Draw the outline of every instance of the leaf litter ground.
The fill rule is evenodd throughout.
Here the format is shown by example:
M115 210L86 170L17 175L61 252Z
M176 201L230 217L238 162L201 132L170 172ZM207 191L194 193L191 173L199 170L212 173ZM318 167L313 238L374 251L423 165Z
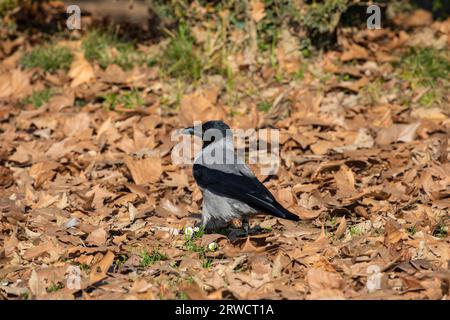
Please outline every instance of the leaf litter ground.
M449 53L450 21L434 22L421 11L397 23L401 28L356 31L352 29L339 29L339 48L308 59L299 54L295 37L285 30L274 53L275 65L268 59L260 59L237 47L227 52L232 62L233 81L211 71L195 82L173 78L158 64L121 65L120 49L110 48L111 64L102 65L83 54L83 38L57 41L73 54L71 66L59 66L57 70L23 65L23 48L34 49L28 36L20 34L14 38L3 32L0 90L0 295L6 299L357 299L441 299L449 296L450 239L448 235L450 199L449 128L449 90L440 97L439 88L448 85L448 71L422 80L419 69L401 63L423 57L410 49ZM171 140L171 132L199 120L224 119L234 128L279 128L281 167L276 176L258 176L283 205L303 218L297 223L260 215L250 221L260 229L247 239L232 236L239 223L212 235L192 228L201 213L201 194L193 179L190 166L174 165L170 156L176 142ZM208 35L216 35L214 26L202 25L193 31L198 46L203 46ZM140 54L163 51L167 42L139 45ZM256 22L264 18L264 6L257 5ZM230 36L238 43L245 36L236 29ZM35 95L43 90L52 90L45 94Z

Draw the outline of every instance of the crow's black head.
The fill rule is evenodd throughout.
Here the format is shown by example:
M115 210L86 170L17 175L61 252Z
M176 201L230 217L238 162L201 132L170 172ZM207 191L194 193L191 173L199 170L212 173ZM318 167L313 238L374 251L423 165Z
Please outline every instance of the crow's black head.
M211 143L222 139L226 137L226 135L230 135L232 134L229 126L222 121L218 120L211 120L213 121L208 121L196 126L183 129L183 133L197 136L203 139L203 147L205 147Z
M202 126L203 132L205 132L211 129L217 130L224 133L227 131L225 130L230 130L230 127L222 121L218 120L213 120L203 123Z

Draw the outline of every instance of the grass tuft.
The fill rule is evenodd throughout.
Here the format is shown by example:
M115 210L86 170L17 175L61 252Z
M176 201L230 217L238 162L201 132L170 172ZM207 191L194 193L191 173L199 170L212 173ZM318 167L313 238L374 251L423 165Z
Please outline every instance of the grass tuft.
M49 293L55 292L64 288L64 284L60 282L56 282L58 283L53 283L53 284L45 290Z
M181 24L177 33L172 39L165 51L162 58L162 62L170 76L196 81L200 79L202 74L202 64L194 49L194 40L191 36L187 27Z
M306 13L303 18L303 22L306 27L314 34L331 32L335 29L339 22L339 14L343 12L347 9L348 5L348 0L327 0L320 2L314 2L308 6Z
M141 97L140 93L137 89L133 88L132 90L122 91L119 93L110 92L105 94L100 97L104 99L103 103L106 108L113 110L118 106L122 106L127 109L135 109L140 106L142 106L145 102L143 98Z
M86 58L91 61L96 61L104 70L111 64L118 64L122 69L127 70L131 69L136 64L141 63L143 58L141 54L134 48L134 44L130 42L121 41L115 34L96 30L94 30L87 34L83 41L82 46Z
M354 226L349 229L351 230L349 230L352 237L361 235L362 233L362 231L360 227L358 226Z
M12 10L18 6L18 0L1 0L0 3L0 17L4 17L8 12Z
M448 79L450 75L450 60L447 59L441 51L431 48L411 48L409 52L403 57L402 65L403 69L402 75L405 80L414 81L423 86L435 86L438 79Z
M141 266L143 267L147 267L154 264L159 261L166 260L167 260L167 256L162 253L161 253L156 249L155 249L149 254L147 250L142 251L141 256Z
M441 222L435 229L433 233L434 236L442 239L446 237L448 233L448 228L445 224Z
M181 291L179 293L178 291L176 298L179 300L189 300L189 298L187 294L185 292Z
M412 236L414 236L417 232L417 228L414 224L414 226L412 226L406 229L407 232Z
M21 66L26 69L39 68L46 72L54 72L61 69L65 70L69 69L73 59L73 54L69 48L54 45L52 46L41 46L34 49L29 53L25 54L22 58L20 62Z
M128 260L128 256L124 254L119 254L115 260L114 265L119 266L120 266L124 265L127 260Z
M43 105L49 101L53 93L52 88L48 88L43 90L37 91L33 91L33 93L28 97L23 100L24 105L25 104L30 104L34 106L34 108L39 108Z
M213 260L213 259L206 256L206 252L207 250L203 247L196 244L196 240L201 239L205 233L205 229L202 225L196 232L195 230L191 237L186 237L185 235L185 239L184 248L189 251L198 253L200 259L201 259L203 268L207 269L211 267Z
M411 48L404 56L401 63L401 77L406 81L410 82L413 89L419 87L429 89L419 100L419 104L426 107L441 103L450 88L450 61L443 51L432 48Z
M264 112L268 112L272 106L272 104L270 102L266 101L262 101L262 102L258 104L258 108L259 110Z

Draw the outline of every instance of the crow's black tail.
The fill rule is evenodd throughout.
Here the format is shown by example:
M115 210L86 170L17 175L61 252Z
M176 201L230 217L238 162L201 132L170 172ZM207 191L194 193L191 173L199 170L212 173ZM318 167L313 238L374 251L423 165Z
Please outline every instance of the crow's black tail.
M292 213L283 207L281 204L277 203L276 206L277 211L274 215L285 219L294 221L298 221L300 220L299 216L296 215Z

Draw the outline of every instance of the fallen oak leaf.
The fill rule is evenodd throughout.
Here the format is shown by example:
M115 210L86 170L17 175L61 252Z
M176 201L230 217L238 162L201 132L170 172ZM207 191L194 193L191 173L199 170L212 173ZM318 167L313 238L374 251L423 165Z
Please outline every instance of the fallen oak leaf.
M344 236L345 230L346 232L347 225L346 221L345 216L342 216L339 225L335 233L335 236L338 240L343 234Z
M26 72L19 69L16 69L6 73L3 73L0 77L0 99L4 98L8 98L19 99L24 98L32 92L32 87L30 84L30 80L31 76L30 72Z
M323 212L320 210L310 210L300 207L292 207L288 209L293 213L297 215L303 220L311 220L317 218Z
M341 61L345 62L356 59L368 59L369 55L369 54L365 48L360 46L356 44L352 44L347 50L347 51L343 53L341 57Z
M415 123L407 124L396 124L388 128L381 129L377 134L376 143L379 145L386 145L395 142L409 142L413 141L416 137L416 131L420 125L420 121Z
M226 112L224 108L216 104L217 96L215 95L209 95L205 91L197 91L191 94L184 95L181 100L180 105L179 118L181 123L186 126L192 126L194 123L194 121L204 121L212 119L224 119L226 115Z
M342 88L350 90L357 93L362 88L369 84L370 82L369 78L365 77L362 77L362 78L358 80L353 82L351 81L346 81L342 82L337 85L338 88Z
M91 232L87 238L86 237L86 242L89 244L96 246L101 246L105 244L107 240L107 235L106 231L102 228L98 228Z
M308 270L306 278L311 291L311 293L316 293L319 291L329 289L338 289L342 286L343 280L341 276L336 272L329 272L322 268L312 268Z
M191 284L186 286L181 286L181 291L185 293L189 298L189 299L196 300L205 300L206 298L206 293L199 287L197 283L195 283L195 282Z
M94 77L95 79L94 70L90 63L86 60L83 53L78 53L75 57L68 74L72 81L70 86L73 88L78 86L82 84L90 82Z
M256 22L258 22L264 18L266 16L264 3L258 0L253 0L251 3L251 15L252 19Z
M160 157L151 157L140 160L136 160L131 157L127 156L125 160L125 163L129 170L134 181L138 185L143 185L157 182L162 174L162 165Z
M338 171L334 174L334 178L336 183L337 189L336 196L339 198L347 198L352 196L356 193L355 184L355 177L353 172L347 165L343 164Z
M95 283L105 278L108 271L114 260L114 254L110 251L108 251L102 259L98 263L93 266L90 273L89 278L91 284Z
M17 228L15 227L13 227L13 231L10 237L5 239L4 244L4 252L6 257L9 257L14 251L19 243L19 241L17 238Z

